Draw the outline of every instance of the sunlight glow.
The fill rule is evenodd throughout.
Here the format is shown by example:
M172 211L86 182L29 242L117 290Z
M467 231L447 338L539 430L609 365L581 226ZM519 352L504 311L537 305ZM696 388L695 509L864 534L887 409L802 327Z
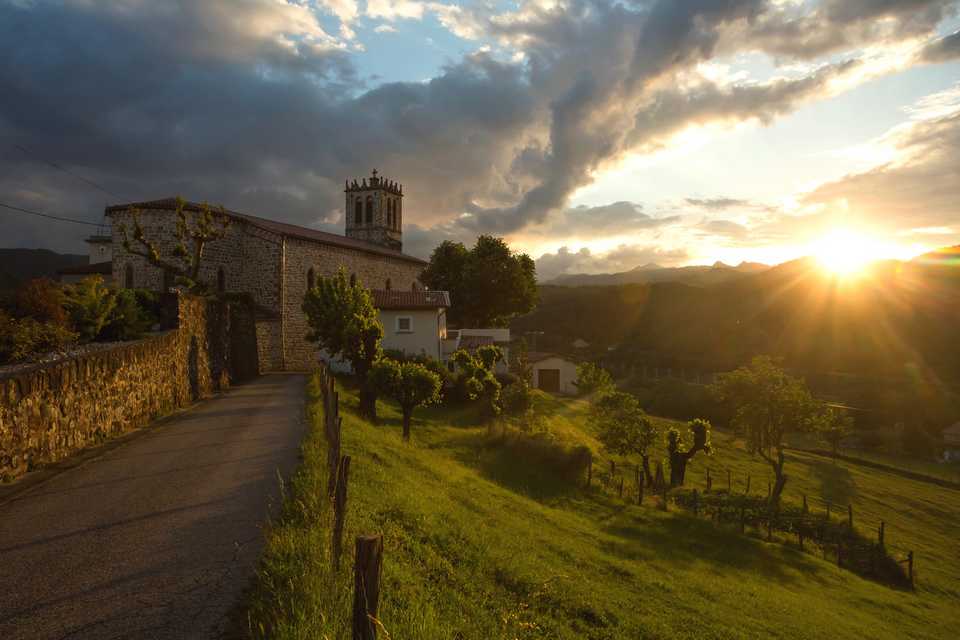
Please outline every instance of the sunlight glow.
M880 242L865 235L846 229L835 229L813 242L810 248L810 253L816 258L823 268L832 274L843 277L855 275L871 262L884 257L887 252Z

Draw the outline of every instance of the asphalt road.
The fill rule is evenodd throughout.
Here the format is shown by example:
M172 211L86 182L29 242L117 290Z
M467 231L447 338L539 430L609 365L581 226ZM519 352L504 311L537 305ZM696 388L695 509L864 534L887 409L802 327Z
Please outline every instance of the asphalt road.
M304 375L269 375L236 387L223 396L204 403L83 464L26 491L0 507L0 636L3 640L61 638L217 638L223 633L226 617L248 583L262 546L262 526L271 507L276 511L281 477L287 478L297 462L299 443L303 435Z

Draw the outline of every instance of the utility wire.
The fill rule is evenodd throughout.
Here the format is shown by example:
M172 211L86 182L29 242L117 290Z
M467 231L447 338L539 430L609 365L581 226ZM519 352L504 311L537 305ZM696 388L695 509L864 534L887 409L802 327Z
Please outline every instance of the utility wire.
M102 224L62 217L13 206L5 203L0 202L0 207L17 212L28 214L54 220L79 224L97 227L102 227Z
M21 145L15 143L14 147L29 156L39 161L65 173L106 194L119 200L130 199L116 194L95 182L77 174L54 162L47 160L32 152Z

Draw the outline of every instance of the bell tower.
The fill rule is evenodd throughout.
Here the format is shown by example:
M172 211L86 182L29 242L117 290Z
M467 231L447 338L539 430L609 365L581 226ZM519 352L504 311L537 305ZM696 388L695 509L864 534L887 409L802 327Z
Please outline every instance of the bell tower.
M402 250L402 202L403 196L402 185L379 176L375 168L370 177L362 179L360 183L355 180L347 182L345 186L345 233L347 237L383 246L398 251Z

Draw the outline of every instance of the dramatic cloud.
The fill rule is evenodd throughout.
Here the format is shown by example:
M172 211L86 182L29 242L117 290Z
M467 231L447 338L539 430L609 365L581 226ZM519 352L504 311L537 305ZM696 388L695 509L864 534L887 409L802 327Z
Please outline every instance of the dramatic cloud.
M570 195L628 155L658 150L690 127L755 120L765 124L808 101L834 94L886 68L865 64L857 47L879 48L930 39L952 4L944 1L826 0L818 5L757 0L662 0L626 4L603 0L522 3L515 12L497 13L485 4L457 6L404 0L296 2L249 0L237 3L74 0L60 3L0 2L0 137L10 143L0 151L0 192L19 205L99 221L104 203L177 194L304 225L333 225L341 214L343 179L365 176L373 166L404 183L410 248L444 237L470 237L480 232L560 237L561 229L590 235L664 227L675 221L650 216L628 202L593 208L569 208ZM370 89L358 73L351 52L363 46L353 31L359 20L387 20L393 28L429 13L459 37L480 39L495 46L448 62L436 76L424 82L392 82ZM809 64L804 71L762 79L712 77L699 66L718 57L758 51ZM52 233L25 219L14 224L5 242L76 248L73 230ZM50 167L45 158L105 187L108 195ZM339 33L328 33L325 13L339 20Z
M946 62L952 60L960 59L960 30L950 35L932 42L923 48L920 53L922 59L928 62L935 63Z
M654 246L632 245L622 245L609 252L600 254L595 254L585 247L573 252L567 247L562 247L555 253L542 254L536 261L537 276L540 281L549 280L561 275L584 273L611 273L627 271L639 266L653 263L662 266L672 266L680 264L689 257L686 251L681 249L669 250Z

